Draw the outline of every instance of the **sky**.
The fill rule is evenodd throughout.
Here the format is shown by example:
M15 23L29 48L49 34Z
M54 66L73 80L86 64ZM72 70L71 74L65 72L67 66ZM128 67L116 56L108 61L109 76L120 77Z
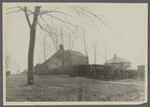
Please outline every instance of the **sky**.
M41 10L48 9L54 9L59 5L58 11L66 12L66 13L76 17L75 12L70 7L76 6L80 6L86 8L92 12L92 13L97 15L102 21L97 20L95 17L91 16L93 20L88 20L84 18L81 25L85 28L85 38L86 46L90 64L94 63L94 44L97 44L96 53L96 64L105 64L105 56L107 60L108 60L114 57L114 53L118 57L122 57L132 62L132 67L136 69L138 65L147 65L147 57L148 25L148 5L143 3L123 3L125 4L117 3L101 3L93 4L95 3L89 4L60 4L54 3L56 4L42 4ZM15 65L19 66L21 73L25 69L27 69L28 50L29 44L29 38L30 30L23 12L17 12L10 14L5 15L14 9L5 9L8 8L13 7L18 4L8 5L3 5L3 34L3 43L5 55L7 54L11 55L11 61L13 62L13 66L11 68L12 71L17 69ZM56 19L51 20L51 18L43 15L46 21L54 27L58 27L58 29L62 28L63 35L65 43L68 39L70 33L72 40L75 36L74 46L72 50L81 52L81 53L85 54L84 44L83 39L83 31L79 30L74 34L62 23ZM42 45L43 43L43 37L46 36L46 42L51 46L47 46L46 56L48 60L56 51L53 46L51 39L46 32L41 31L41 29L37 25L36 40L34 58L34 66L38 63L42 63L44 58ZM59 18L63 19L64 17L63 15L50 13ZM76 24L74 20L68 17L68 19L71 23ZM29 9L33 10L33 5L29 4ZM65 49L68 49L68 44L65 44ZM32 16L29 17L32 23ZM39 19L43 25L44 27L44 23ZM81 20L76 23L78 24ZM72 31L75 32L75 30Z

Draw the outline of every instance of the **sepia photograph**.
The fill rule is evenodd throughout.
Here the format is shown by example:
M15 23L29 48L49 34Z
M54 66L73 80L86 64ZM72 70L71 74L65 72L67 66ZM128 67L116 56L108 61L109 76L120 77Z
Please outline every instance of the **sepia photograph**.
M119 105L139 105L147 102L148 94L148 3L47 3L42 2L40 3L20 3L14 2L12 3L6 2L2 4L2 23L3 34L2 38L3 56L3 105Z

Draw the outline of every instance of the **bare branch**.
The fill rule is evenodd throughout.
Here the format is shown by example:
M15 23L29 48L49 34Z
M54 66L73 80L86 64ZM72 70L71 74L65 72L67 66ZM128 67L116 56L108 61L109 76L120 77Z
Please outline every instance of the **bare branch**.
M71 27L67 27L69 26L65 23L64 23L69 30L74 34L74 32L69 28Z
M81 23L80 23L82 27L83 35L83 39L85 52L87 59L88 57L87 48L86 50L87 46L86 48L85 36L83 27Z
M68 16L74 19L76 19L76 18L66 13L59 11L55 11L51 10L51 11L42 12L41 15L49 13L60 13L66 15L64 16Z
M73 40L72 46L68 51L66 58L63 59L64 63L67 59L71 54L72 50L75 45L74 44L75 36Z
M43 39L43 44L42 42L43 47L44 57L45 62L47 58L46 55L46 36L44 36Z
M20 10L25 11L23 8L23 7L18 6L18 7Z
M53 43L54 48L55 46L55 45L53 41L54 41L54 38L52 36L50 31L48 31L42 27L42 26L37 20L38 25L40 26L41 30L45 31L50 34L48 35L50 36ZM53 35L55 35L54 32ZM57 34L57 36L58 36L58 35Z
M41 24L37 21L37 23L41 29L42 30L48 32L46 33L50 33L50 32L43 28Z
M52 30L49 26L45 20L42 16L40 16L48 28L49 28L50 32L48 31L46 31L56 36L60 36L61 35L56 35L56 34L52 32Z
M18 6L16 7L14 7L6 9L7 10L17 8L21 9L19 10L13 11L6 14L7 15L13 13L15 13L21 11L25 11L23 9Z
M31 10L27 9L28 12L30 12L28 15L28 16L32 14L35 14L40 15L42 13L32 12ZM19 8L23 11L25 11L24 7L17 6L19 7L17 8ZM41 7L40 5L39 7Z
M60 6L59 6L54 9L53 10L53 11L57 10Z
M99 30L97 26L91 17L88 15L82 10L83 11L83 15L87 16L92 22L95 26L97 29L98 30Z
M94 53L94 64L96 64L96 58L97 54L96 54L97 42L95 43L94 41L94 51L93 49Z
M50 11L54 11L57 10L60 6L59 6L54 9ZM42 12L47 12L47 10L43 10Z
M110 38L109 39L106 45L105 54L105 62L107 65L107 56L108 46Z
M77 7L86 12L90 14L96 18L100 21L111 30L114 32L115 32L111 27L106 24L103 20L98 17L96 17L98 16L89 11L85 9L78 6Z
M47 13L46 15L50 16L56 19L57 19L62 22L73 26L76 27L80 27L78 26L73 24L63 20L59 18L54 16Z
M25 14L26 17L27 21L27 22L30 28L31 28L31 24L27 13L27 7L25 5L25 12L24 10Z
M8 70L10 68L11 64L11 55L9 54L10 55L6 55L6 60L5 58L6 63L5 61L6 70Z
M51 35L49 35L51 38L53 42L54 40L54 39L51 34L52 34L56 36L60 36L61 35L56 35L57 34L53 33L51 29L47 23L42 16L40 16L46 25L49 29L50 30L49 34ZM55 46L54 41L53 43L54 48Z
M97 26L93 20L88 14L87 16L87 12L86 14L82 9L82 11L81 13L79 9L78 11L78 9L74 7L75 10L80 17L80 18L82 21L83 22L87 24L88 23L84 22L84 19L83 21L82 16L85 17L90 21L92 21L92 22L97 29L98 30L99 30Z
M6 14L7 15L13 13L15 13L23 10L16 10L18 11L13 11Z
M71 52L74 46L75 46L74 41L75 41L75 37L74 36L72 43L71 42L72 46L73 47L70 47Z
M15 8L19 8L17 6L15 7L7 8L6 10L14 9Z
M80 20L81 19L83 23L88 24L83 20L82 16L86 16L84 14L80 12L81 11L77 9L73 6L74 11L78 14L78 19L80 16Z
M41 31L39 35L38 33L38 36L35 38L38 39L39 37L43 32Z
M86 46L85 37L84 32L83 30L83 35L84 45L85 49L86 57L88 57Z

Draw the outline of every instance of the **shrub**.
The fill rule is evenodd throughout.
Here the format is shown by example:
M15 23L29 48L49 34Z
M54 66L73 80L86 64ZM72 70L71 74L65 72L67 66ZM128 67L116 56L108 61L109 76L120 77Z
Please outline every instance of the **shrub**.
M10 76L11 75L11 71L6 71L6 76Z
M121 76L121 74L120 70L114 70L114 78L117 78Z
M80 65L71 65L67 66L61 66L60 71L62 72L60 73L66 74L72 77L77 76L78 69Z

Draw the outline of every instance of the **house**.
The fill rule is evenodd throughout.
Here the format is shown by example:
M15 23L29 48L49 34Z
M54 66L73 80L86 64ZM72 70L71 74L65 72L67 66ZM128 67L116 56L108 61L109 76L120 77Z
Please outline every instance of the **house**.
M138 72L138 76L142 79L145 78L145 65L138 65L137 72Z
M37 64L34 68L35 73L36 71L40 71L43 72L45 70L51 71L51 70L61 67L63 64L63 66L78 65L82 64L83 65L88 63L88 57L87 57L83 54L77 51L64 50L64 49L63 45L60 45L60 49L53 55L47 60L43 63L41 64Z
M116 56L115 54L113 59L112 57L111 59L107 61L106 65L111 67L111 69L118 70L126 70L126 69L131 67L131 62L128 60L124 58L120 57L116 57Z
M137 71L140 72L145 72L145 65L138 65Z

